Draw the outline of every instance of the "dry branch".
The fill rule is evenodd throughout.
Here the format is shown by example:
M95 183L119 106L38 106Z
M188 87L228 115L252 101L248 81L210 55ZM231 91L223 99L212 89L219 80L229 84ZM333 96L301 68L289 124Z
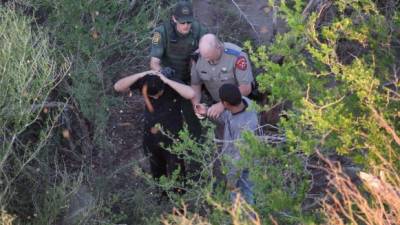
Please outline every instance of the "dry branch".
M372 107L370 107L370 108L373 113L373 117L377 120L378 124L388 132L392 137L395 142L400 146L400 139L396 132L395 131L382 116L377 111L377 110Z
M360 177L368 188L368 195L346 175L339 164L336 164L324 157L321 153L317 151L318 156L326 163L325 171L328 173L329 184L333 187L327 192L327 196L322 203L327 220L327 224L335 225L352 223L353 224L397 224L400 219L400 195L397 187L399 183L390 184L372 175L365 173L360 173ZM394 174L395 180L399 180L397 174L390 170L384 170L389 174Z
M250 20L247 15L243 12L238 4L233 0L231 0L234 5L238 10L240 15L243 16L243 17L250 26L256 35L258 40L260 38L258 33L257 30L254 25Z
M322 11L328 7L332 4L331 0L311 0L307 5L303 11L302 14L304 18L306 18L313 12L321 12L319 13L320 15Z

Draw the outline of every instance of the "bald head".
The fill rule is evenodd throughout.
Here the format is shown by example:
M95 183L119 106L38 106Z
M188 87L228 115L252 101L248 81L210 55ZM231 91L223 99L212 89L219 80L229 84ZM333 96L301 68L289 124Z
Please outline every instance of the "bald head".
M222 47L222 43L219 40L216 35L212 34L206 34L200 39L199 43L199 47L200 55L208 61L210 61L215 60L219 58L222 52L221 50L223 46Z

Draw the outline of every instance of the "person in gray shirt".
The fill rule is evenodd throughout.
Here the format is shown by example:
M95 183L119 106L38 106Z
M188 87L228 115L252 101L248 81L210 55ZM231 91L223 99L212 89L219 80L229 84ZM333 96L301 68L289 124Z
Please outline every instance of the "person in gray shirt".
M231 190L231 197L233 201L236 197L235 189L238 189L248 204L254 204L254 199L252 189L252 184L249 179L249 173L247 169L240 170L236 165L236 164L241 158L240 152L236 145L242 135L242 133L246 131L255 132L258 126L258 119L257 112L250 109L251 100L241 95L239 88L233 84L223 84L219 89L219 97L224 107L224 111L216 118L209 118L215 123L224 125L224 134L222 142L223 142L221 153L226 163L228 170L226 174L228 188ZM203 104L199 104L195 106L199 114L203 115L207 115L207 107Z

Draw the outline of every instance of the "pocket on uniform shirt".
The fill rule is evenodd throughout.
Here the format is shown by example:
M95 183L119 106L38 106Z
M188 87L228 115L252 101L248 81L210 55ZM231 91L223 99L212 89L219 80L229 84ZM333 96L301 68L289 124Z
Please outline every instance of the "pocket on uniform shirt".
M235 79L233 75L229 73L225 73L221 72L219 75L220 81L226 83L235 83Z
M208 81L212 79L211 75L207 73L201 73L200 71L199 75L201 79L201 80Z

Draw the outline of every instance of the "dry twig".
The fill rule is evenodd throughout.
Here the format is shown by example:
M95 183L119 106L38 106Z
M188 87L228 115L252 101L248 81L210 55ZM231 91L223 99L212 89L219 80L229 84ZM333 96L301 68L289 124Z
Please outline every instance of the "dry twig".
M251 27L255 34L256 34L258 40L260 37L259 38L259 34L253 23L252 23L246 14L242 11L240 7L235 0L231 0L234 5L238 10L240 15L243 16L243 17L246 21Z

